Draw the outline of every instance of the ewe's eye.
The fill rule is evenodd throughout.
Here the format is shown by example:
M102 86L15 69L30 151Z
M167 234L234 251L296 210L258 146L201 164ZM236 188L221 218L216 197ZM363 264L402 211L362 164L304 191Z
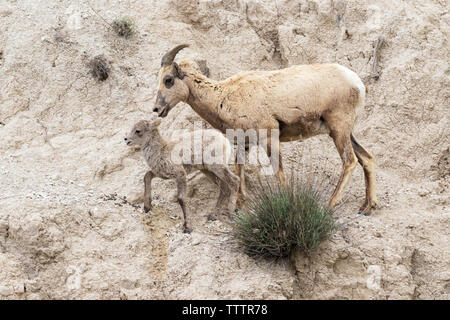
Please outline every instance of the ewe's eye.
M171 76L169 76L164 79L164 83L167 89L168 88L169 88L173 86L174 84L174 78Z
M136 130L135 132L136 134L140 134L141 131L140 130Z

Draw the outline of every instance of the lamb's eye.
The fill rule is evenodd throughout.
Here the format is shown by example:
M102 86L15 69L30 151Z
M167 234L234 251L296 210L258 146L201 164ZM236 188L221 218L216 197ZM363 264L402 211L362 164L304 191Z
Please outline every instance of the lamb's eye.
M164 79L164 83L167 89L168 88L169 88L173 86L174 84L174 78L172 77L168 77Z

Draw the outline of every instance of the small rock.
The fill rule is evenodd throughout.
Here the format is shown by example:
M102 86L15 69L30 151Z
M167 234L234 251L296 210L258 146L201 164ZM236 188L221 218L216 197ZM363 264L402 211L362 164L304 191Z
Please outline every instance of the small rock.
M0 16L5 17L6 17L12 14L13 12L13 10L8 8L6 9L1 9L0 12Z
M23 283L17 283L13 286L14 288L14 292L17 293L24 293L25 291L25 287Z
M42 300L42 298L40 294L38 293L30 293L29 295L28 293L26 299L29 300Z
M14 292L13 288L12 287L0 285L0 296L8 296L13 294Z
M450 271L445 271L440 274L440 279L444 281L450 281Z
M121 292L120 295L120 300L128 300L128 299L127 295L123 292Z

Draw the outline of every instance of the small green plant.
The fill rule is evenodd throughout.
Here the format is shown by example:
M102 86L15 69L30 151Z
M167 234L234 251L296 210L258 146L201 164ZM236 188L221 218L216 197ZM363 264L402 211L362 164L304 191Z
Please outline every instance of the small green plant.
M130 17L123 17L113 21L111 25L116 34L120 36L120 37L129 38L135 33L136 29L134 22Z
M332 216L332 210L327 206L323 204L321 190L310 183L295 182L292 178L290 183L285 187L270 182L262 183L249 197L247 210L239 211L235 220L233 233L248 254L269 257L286 257L295 248L308 252L318 247L321 242L329 238L335 229L335 220Z

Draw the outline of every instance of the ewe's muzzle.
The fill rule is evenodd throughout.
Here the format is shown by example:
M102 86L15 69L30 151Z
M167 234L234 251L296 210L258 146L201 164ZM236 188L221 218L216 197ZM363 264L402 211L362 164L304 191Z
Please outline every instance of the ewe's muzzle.
M166 101L163 95L159 92L158 91L156 102L153 111L157 113L159 117L166 117L171 108L169 104Z

